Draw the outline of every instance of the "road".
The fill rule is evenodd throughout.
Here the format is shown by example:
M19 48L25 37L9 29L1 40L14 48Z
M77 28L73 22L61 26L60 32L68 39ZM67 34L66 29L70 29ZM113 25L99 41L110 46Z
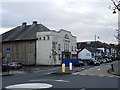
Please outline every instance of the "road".
M82 66L84 67L80 67L74 68L74 70L78 70L81 71L79 74L79 72L71 74L50 74L57 71L60 71L60 69L47 70L41 71L37 73L28 74L24 75L10 76L4 76L3 79L3 88L7 87L6 86L18 84L35 83L44 83L52 85L52 89L55 88L70 88L75 89L75 88L79 90L83 88L89 88L93 89L94 87L94 90L100 88L98 89L103 88L102 90L108 90L106 89L111 90L117 90L118 86L119 88L120 81L120 77L115 76L111 75L107 76L108 75L92 75L88 73L89 74L85 74L83 73L82 75L82 72L87 71L91 69L92 67L93 69L99 66L93 67L95 66ZM111 64L102 64L101 67L106 66ZM98 68L97 70L99 70Z

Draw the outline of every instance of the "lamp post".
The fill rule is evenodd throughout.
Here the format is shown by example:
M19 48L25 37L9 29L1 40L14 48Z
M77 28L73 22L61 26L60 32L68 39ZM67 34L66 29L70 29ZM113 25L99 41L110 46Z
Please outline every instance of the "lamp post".
M95 61L96 59L96 39L99 38L99 37L95 35L95 46L94 50L95 56Z

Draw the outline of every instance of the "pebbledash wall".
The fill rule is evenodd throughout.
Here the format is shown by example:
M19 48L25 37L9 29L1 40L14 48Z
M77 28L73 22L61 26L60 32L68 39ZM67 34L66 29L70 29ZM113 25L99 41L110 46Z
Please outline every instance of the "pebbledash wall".
M37 32L37 36L38 40L36 42L36 49L37 47L36 54L36 64L39 65L60 65L62 61L62 59L70 59L77 58L76 45L76 37L71 34L71 32L61 29L62 30L57 31L53 30L42 32Z

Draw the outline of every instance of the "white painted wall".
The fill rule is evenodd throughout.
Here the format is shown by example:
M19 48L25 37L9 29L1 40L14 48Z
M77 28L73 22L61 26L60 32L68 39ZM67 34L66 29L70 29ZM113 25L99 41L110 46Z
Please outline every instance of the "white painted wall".
M45 65L49 65L47 64L52 65L61 64L61 61L63 60L58 60L58 55L56 55L56 62L54 61L52 53L52 42L56 42L57 43L56 46L56 51L57 53L60 52L64 51L64 43L69 43L69 47L67 48L69 48L69 52L71 52L71 54L77 54L76 50L75 52L76 41L76 37L75 36L71 36L73 35L68 31L64 30L59 30L61 31L52 31L42 32L38 32L37 35L38 40L36 42L37 51L36 52L37 56L37 60L36 61L37 65L42 65L40 64ZM48 35L50 38L50 40L43 40L43 37L46 37L46 39ZM58 45L59 43L61 47L61 51L58 50ZM68 35L69 39L64 38L64 36L67 34ZM71 48L73 45L74 50L72 52ZM71 42L66 42L66 40L69 41ZM41 37L41 40L38 39ZM61 57L63 56L61 55L60 55ZM51 54L51 59L50 57Z
M92 59L91 52L84 48L81 52L78 53L78 58L81 59Z

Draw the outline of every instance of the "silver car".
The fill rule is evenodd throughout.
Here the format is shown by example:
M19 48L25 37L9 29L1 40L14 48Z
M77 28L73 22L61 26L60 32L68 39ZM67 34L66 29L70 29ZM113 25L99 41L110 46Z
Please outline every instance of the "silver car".
M8 63L8 66L13 69L15 69L22 68L22 64L18 62L12 62Z

